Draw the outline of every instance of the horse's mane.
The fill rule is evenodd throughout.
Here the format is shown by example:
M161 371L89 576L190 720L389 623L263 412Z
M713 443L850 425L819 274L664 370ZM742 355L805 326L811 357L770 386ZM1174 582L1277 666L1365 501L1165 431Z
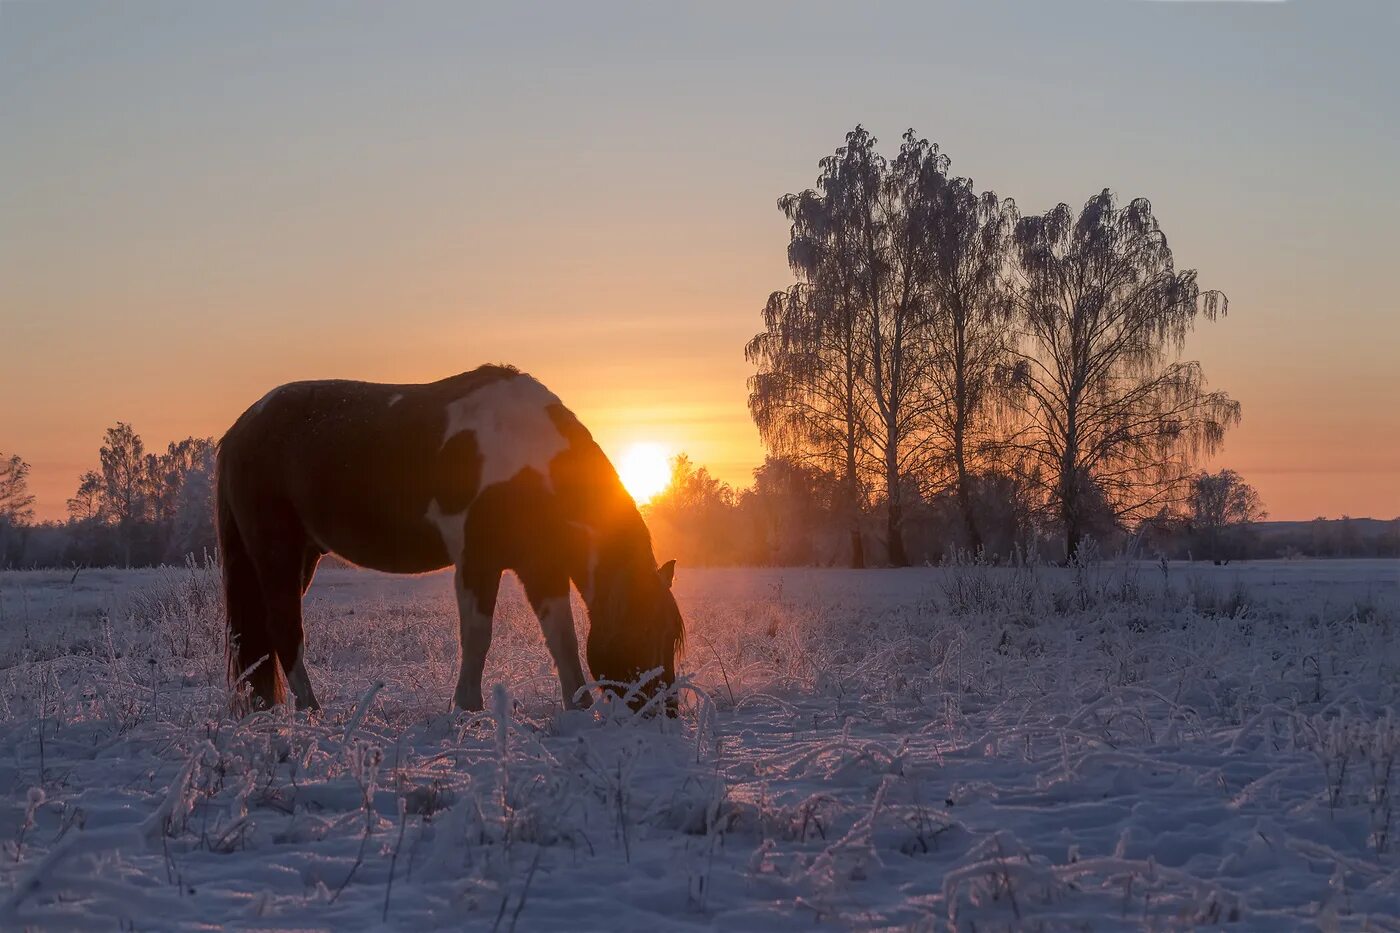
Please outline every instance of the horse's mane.
M441 379L435 384L450 387L454 390L464 393L468 393L497 381L523 375L522 371L510 364L485 364L474 369Z

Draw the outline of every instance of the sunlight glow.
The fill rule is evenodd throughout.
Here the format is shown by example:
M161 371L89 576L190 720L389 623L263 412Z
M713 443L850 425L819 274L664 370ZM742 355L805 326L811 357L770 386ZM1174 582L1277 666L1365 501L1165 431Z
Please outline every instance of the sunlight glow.
M669 485L671 479L670 454L662 445L650 442L638 442L630 445L623 451L617 462L619 477L628 492L639 505L644 504L661 492Z

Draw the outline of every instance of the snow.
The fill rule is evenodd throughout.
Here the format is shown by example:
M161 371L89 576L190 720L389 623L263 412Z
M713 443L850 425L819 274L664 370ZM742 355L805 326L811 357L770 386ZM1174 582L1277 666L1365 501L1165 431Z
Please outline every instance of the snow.
M1080 569L960 567L896 571L690 570L676 576L690 636L681 720L635 719L619 703L565 713L541 633L512 580L500 604L486 678L497 686L483 715L449 713L457 652L451 576L398 577L326 568L308 596L309 670L326 711L319 719L282 712L227 719L216 575L197 568L0 575L0 929L195 929L211 924L262 929L804 929L826 927L998 930L1183 928L1234 921L1238 928L1400 929L1400 826L1391 803L1400 783L1400 564L1393 561L1293 561L1223 567L1109 563Z

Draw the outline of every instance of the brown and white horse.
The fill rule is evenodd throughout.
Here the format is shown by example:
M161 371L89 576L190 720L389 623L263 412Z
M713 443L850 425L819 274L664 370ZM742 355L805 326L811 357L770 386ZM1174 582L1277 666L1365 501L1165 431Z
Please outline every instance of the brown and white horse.
M646 524L602 450L558 398L535 379L510 367L487 366L430 384L389 385L347 381L297 382L273 390L243 414L220 441L217 469L217 514L227 612L230 683L246 676L255 703L284 703L289 685L299 708L319 708L305 666L301 603L320 558L328 552L375 570L414 575L454 565L462 660L453 700L462 710L482 709L482 678L500 577L507 568L517 574L543 628L568 708L589 705L570 605L570 580L577 586L589 610L588 662L595 680L625 682L660 667L664 674L653 690L672 684L685 630L670 588L675 562L657 569Z

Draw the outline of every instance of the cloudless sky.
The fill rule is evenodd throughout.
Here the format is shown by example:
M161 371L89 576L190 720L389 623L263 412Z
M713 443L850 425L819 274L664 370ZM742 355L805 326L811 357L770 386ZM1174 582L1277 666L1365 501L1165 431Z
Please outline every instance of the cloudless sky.
M892 155L907 126L941 144L957 172L1033 211L1082 202L1103 187L1152 199L1181 265L1230 297L1230 316L1197 331L1186 354L1244 404L1245 419L1214 463L1235 467L1257 486L1275 519L1400 514L1400 321L1393 285L1400 195L1400 3L1299 2L653 3L0 3L0 451L29 459L42 517L58 517L110 424L129 420L153 448L189 434L216 436L270 386L305 377L424 382L495 360L516 363L548 383L614 453L634 441L659 441L743 485L763 452L746 410L744 343L758 328L766 294L790 282L778 196L814 184L817 161L862 122Z

